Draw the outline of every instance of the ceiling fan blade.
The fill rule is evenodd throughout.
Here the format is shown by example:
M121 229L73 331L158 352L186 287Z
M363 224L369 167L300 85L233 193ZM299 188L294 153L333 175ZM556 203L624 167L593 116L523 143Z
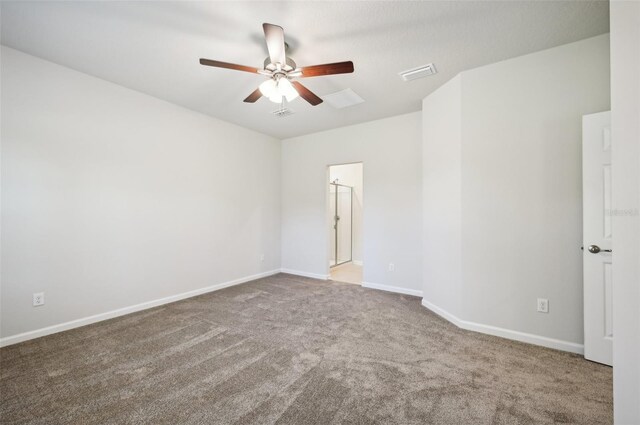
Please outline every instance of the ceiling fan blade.
M249 95L248 97L244 99L244 102L249 103L255 103L261 96L262 98L262 94L259 88L258 88Z
M296 81L293 81L292 84L301 97L309 103L314 106L318 105L324 101L312 92L302 84Z
M286 63L286 57L284 35L284 31L282 27L267 23L263 23L263 28L266 42L271 62L274 64L279 63L284 66Z
M345 61L347 62L342 62L327 64L304 67L299 70L303 73L300 78L320 76L337 74L352 73L354 70L353 62L349 61Z
M247 72L253 73L257 73L259 72L258 68L241 65L213 60L201 58L199 62L202 65L229 69Z

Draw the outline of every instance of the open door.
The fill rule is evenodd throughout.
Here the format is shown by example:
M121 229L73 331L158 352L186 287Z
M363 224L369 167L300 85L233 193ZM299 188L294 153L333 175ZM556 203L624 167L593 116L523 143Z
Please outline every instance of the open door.
M329 250L329 271L330 279L334 281L350 283L361 285L363 274L363 240L362 236L363 224L363 163L347 163L328 166L328 212Z
M612 297L614 289L612 285L612 230L611 189L611 153L612 143L610 129L611 116L610 111L583 116L583 254L584 326L584 336L585 358L602 364L612 365L613 330Z

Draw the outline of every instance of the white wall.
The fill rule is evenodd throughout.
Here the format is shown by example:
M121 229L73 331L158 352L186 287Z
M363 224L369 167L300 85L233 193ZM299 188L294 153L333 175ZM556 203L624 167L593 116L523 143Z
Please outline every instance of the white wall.
M425 300L455 315L460 314L462 282L461 221L461 77L457 76L423 100L423 276L423 295Z
M337 178L339 184L343 184L352 187L352 259L354 263L362 264L363 224L363 168L361 163L355 164L346 164L331 166L329 170L329 181L334 182ZM332 222L327 230L331 233L334 232ZM334 211L329 211L330 216L334 214Z
M463 278L467 283L464 310L473 321L577 343L583 342L582 253L582 233L581 116L610 109L609 68L609 36L605 35L476 69L463 74L462 222L463 226ZM550 314L541 314L536 311L537 297L549 298Z
M581 236L582 232L581 165L581 115L609 109L609 37L604 35L460 73L459 81L449 81L450 88L441 88L434 98L425 100L424 123L433 121L458 101L455 85L461 84L460 130L453 122L433 138L424 137L425 171L425 186L437 185L440 177L454 185L455 180L446 173L459 167L461 171L461 201L460 205L461 253L449 248L450 258L434 263L432 274L444 275L449 267L461 258L462 268L459 319L485 326L537 336L558 341L528 340L554 346L557 341L568 343L559 347L578 351L583 340ZM458 240L457 228L450 222L458 216L453 213L438 217L432 228L453 228L451 239ZM451 161L451 149L443 150L441 145L461 137L461 149L458 161ZM550 313L536 313L537 297L550 299ZM426 168L438 161L450 164L451 170L433 173ZM442 202L443 196L425 192L425 204ZM428 231L424 238L441 242L446 236ZM425 293L433 294L433 282L425 282ZM449 99L441 95L450 90Z
M614 320L613 360L614 386L614 419L616 424L640 424L640 215L640 109L640 3L615 0L610 3L611 31L611 78L613 165L613 210L617 212L613 218L613 250Z
M421 119L419 112L284 140L282 144L282 268L319 276L326 276L328 272L327 197L327 166L334 164L363 162L364 199L363 262L364 282L421 292ZM395 272L388 271L389 263L395 263Z
M280 268L280 142L276 139L235 126L2 46L2 338L13 335ZM32 308L32 293L45 292L46 305Z

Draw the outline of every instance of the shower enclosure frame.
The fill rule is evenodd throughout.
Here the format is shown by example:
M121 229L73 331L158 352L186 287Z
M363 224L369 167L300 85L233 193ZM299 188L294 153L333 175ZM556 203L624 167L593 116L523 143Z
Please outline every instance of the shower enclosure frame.
M333 215L334 237L334 264L330 265L330 268L336 267L353 261L353 187L333 182L329 182L330 186L335 186L335 198ZM338 247L338 226L340 218L338 214L338 200L339 188L337 187L344 187L349 189L350 211L350 240L349 259L341 262L339 262Z

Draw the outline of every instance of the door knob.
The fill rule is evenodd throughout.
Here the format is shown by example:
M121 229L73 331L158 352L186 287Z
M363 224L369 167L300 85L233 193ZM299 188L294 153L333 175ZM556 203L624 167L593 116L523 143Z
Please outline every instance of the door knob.
M591 245L588 247L588 251L591 253L596 254L600 252L612 252L612 250L610 249L601 249L599 246L595 245Z

